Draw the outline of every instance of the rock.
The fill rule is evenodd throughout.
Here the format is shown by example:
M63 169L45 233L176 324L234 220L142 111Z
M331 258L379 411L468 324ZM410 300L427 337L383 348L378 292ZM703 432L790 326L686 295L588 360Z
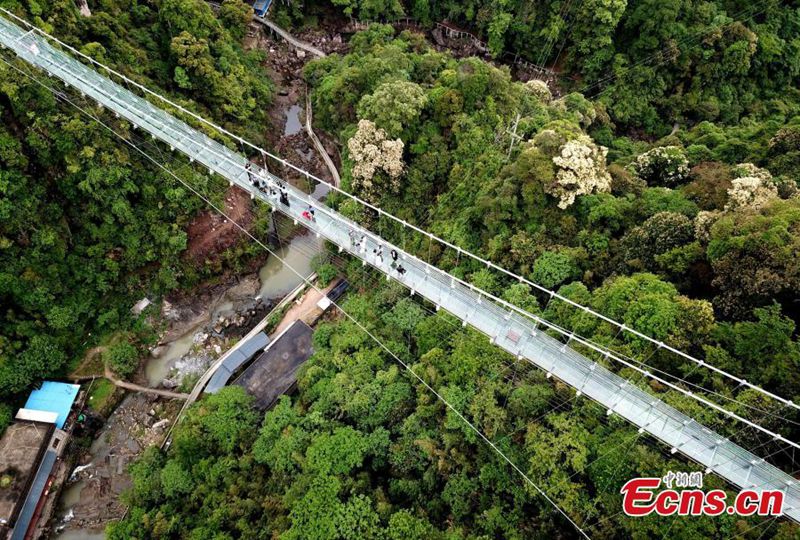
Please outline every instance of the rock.
M164 419L160 421L153 425L153 429L159 430L164 428L169 425L169 421L168 419Z
M170 319L174 319L177 315L172 304L165 299L162 303L162 307L161 311L164 318Z
M221 345L215 344L213 348L215 352L217 355L221 354L222 350L220 346Z
M89 464L77 466L72 472L69 478L69 481L72 481L77 478L78 475L85 470L86 470L92 466L92 465L91 461Z
M296 53L298 59L305 59L306 55L306 53L305 51L301 49L298 49L297 48Z
M260 281L257 274L251 274L241 279L234 287L228 289L226 296L231 299L244 298L251 298L255 296L260 288Z
M154 409L151 408L148 412L147 414L150 416L155 416L156 413Z

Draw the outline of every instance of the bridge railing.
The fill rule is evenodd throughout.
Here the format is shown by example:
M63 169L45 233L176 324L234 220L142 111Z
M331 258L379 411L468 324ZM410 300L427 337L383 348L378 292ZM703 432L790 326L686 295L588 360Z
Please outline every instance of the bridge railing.
M483 266L503 279L524 283L551 300L556 300L614 327L623 335L628 335L647 341L658 351L677 355L682 359L696 364L730 380L739 387L755 390L796 410L800 410L792 401L765 390L751 383L692 356L586 307L554 291L548 289L518 274L508 271L490 260L474 254L410 223L382 210L378 207L336 186L330 186L331 190L353 201L361 207L377 216L376 224L380 228L383 221L388 220L402 227L404 236L408 233L422 242L428 241L428 263L438 262L432 257L434 244L443 251L450 250L451 258L463 257ZM40 35L41 39L54 41L57 45L66 48L105 72L110 77L116 77L131 90L140 91L144 97L156 100L174 111L188 121L193 121L222 139L238 143L243 151L248 148L258 153L269 170L279 170L285 173L295 173L305 177L307 183L323 181L278 156L256 146L158 94L117 72L99 64L91 58L31 26L30 32ZM173 124L173 119L168 115L162 115L161 121ZM243 168L246 162L242 160L229 165ZM88 68L79 62L76 62L84 76ZM214 140L213 144L218 151L223 146ZM619 350L614 350L616 358L624 356ZM156 109L146 99L147 108ZM383 231L376 231L372 231L380 235ZM183 136L191 136L184 131Z
M259 167L246 171L246 158L196 130L53 48L45 39L34 33L24 33L0 17L0 39L23 59L57 77L172 147L181 151L215 173L219 174L296 220L302 219L301 208L310 203L320 213L315 221L303 223L309 228L347 250L350 230L356 230L367 236L367 248L399 249L409 270L403 275L394 275L376 258L371 263L437 305L442 307L489 336L494 343L511 353L522 357L561 379L615 413L619 414L678 451L705 465L736 485L748 487L751 482L756 485L784 489L791 500L789 515L796 519L800 494L790 477L751 453L737 446L641 389L607 370L600 361L591 361L571 348L576 343L609 360L625 362L608 351L484 291L389 243L378 234L318 203L297 188L285 185L291 205L286 207L250 185L250 174L262 175L275 185L282 181ZM367 261L370 249L366 254L348 249L355 256ZM562 342L547 335L542 328L560 334ZM786 444L797 445L774 434L770 434Z

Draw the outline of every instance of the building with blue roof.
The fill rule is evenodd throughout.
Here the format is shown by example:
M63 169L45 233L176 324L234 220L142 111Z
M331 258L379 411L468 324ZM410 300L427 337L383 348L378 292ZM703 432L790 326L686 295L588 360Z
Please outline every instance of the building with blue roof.
M27 401L24 408L30 410L49 412L57 415L55 424L58 429L62 429L68 417L74 402L80 389L79 385L70 384L50 381L45 381L39 389L32 392Z
M69 434L63 430L80 389L78 385L47 381L31 393L24 408L19 410L14 421L0 438L0 478L5 478L6 485L0 491L0 537L12 540L23 540L29 537L39 518L39 514L53 479L54 470L59 462L59 457L66 446Z

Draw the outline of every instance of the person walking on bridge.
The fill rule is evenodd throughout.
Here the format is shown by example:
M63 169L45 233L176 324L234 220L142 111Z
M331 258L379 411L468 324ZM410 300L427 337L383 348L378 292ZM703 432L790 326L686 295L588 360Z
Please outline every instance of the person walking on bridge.
M246 165L245 166L245 170L247 171L248 179L249 183L254 186L256 186L256 180L254 175L252 171L252 163L248 161Z
M258 172L259 189L265 190L269 187L271 183L267 173L265 169L260 169Z

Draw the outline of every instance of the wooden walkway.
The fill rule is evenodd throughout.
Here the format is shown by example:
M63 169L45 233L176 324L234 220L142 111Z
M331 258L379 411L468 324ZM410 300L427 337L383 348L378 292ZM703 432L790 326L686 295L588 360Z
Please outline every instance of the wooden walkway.
M253 19L271 30L293 46L297 48L319 57L325 57L326 55L322 50L308 43L298 39L272 21L268 19L254 15Z

